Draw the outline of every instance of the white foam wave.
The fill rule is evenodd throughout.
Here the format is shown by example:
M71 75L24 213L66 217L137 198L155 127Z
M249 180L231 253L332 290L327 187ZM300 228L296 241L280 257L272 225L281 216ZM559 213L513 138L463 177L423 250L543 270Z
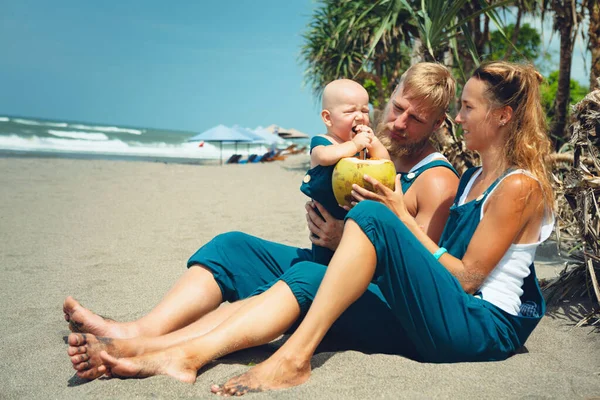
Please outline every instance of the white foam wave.
M95 141L99 141L108 140L108 138L105 134L101 133L96 133L81 131L68 131L48 130L47 132L52 135L59 137L64 137L68 138L90 140Z
M63 122L57 122L39 121L27 119L20 118L16 118L11 121L16 123L24 125L39 126L46 126L51 127L64 128L68 127L80 130L87 130L98 131L108 133L126 133L130 134L139 135L143 134L144 130L124 128L113 126L87 125L81 124L70 124ZM8 121L8 118L5 120Z
M0 122L8 122L11 120L7 117L0 117Z
M222 150L217 146L207 143L200 147L197 142L189 142L173 145L165 143L140 144L126 143L120 140L105 140L99 141L57 138L42 138L35 136L27 138L16 135L0 135L0 149L22 151L32 151L60 153L96 154L100 155L127 156L196 159L220 159ZM235 153L244 155L266 151L264 146L239 146L238 150L232 145L223 145L222 156L225 160Z
M93 126L78 124L74 124L69 126L76 129L92 130L105 132L116 133L127 133L131 134L140 135L145 131L141 130L131 129L125 128L121 128L113 126Z
M13 119L13 122L20 124L26 125L39 126L60 127L66 127L69 125L66 123L56 123L44 121L38 121L16 118L18 119Z

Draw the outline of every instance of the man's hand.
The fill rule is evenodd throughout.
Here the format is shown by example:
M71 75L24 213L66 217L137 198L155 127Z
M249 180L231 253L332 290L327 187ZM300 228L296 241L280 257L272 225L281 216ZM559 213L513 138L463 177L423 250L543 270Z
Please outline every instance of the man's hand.
M309 237L313 244L335 251L339 245L343 231L344 221L336 219L328 213L322 205L316 201L310 201L305 204L307 223L308 227L311 233ZM322 219L315 210L315 207L323 217Z
M363 178L374 187L374 191L372 192L353 183L351 195L357 200L351 203L352 208L362 200L371 200L379 202L385 205L399 217L402 221L406 221L407 218L413 218L408 211L404 202L404 197L400 180L400 175L398 174L395 179L395 189L393 191L375 179L367 175ZM350 209L350 207L345 207L346 209Z

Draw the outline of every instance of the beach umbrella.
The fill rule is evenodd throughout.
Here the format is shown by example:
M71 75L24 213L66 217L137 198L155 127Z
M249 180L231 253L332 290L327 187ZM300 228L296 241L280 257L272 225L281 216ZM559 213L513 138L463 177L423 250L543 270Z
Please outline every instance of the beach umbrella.
M268 144L272 146L275 145L275 146L280 145L280 146L287 145L287 141L275 134L262 127L259 127L252 131L256 134L264 138L268 143Z
M254 139L243 133L235 129L227 127L221 124L205 131L186 140L190 141L218 142L220 150L220 162L223 163L222 150L222 143L236 143L236 153L237 151L237 144L241 142L246 143L254 142Z
M310 137L309 135L299 131L295 129L289 129L285 130L280 130L278 133L279 136L286 139L305 139Z
M272 143L266 139L265 138L254 131L250 129L234 125L233 128L234 129L252 139L252 142L248 142L246 143L248 147L248 153L249 151L249 145L252 144L269 145Z

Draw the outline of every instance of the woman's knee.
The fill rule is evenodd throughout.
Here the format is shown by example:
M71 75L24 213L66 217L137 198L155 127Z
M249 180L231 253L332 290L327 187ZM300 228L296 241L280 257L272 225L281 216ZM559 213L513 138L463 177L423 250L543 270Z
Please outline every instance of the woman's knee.
M348 214L346 218L355 221L363 230L368 229L372 229L379 226L388 228L392 226L397 226L400 221L399 219L388 207L381 203L369 200L365 200L356 205Z
M238 246L243 244L252 240L253 236L239 231L231 231L229 232L223 233L216 236L208 243L213 246L230 248Z

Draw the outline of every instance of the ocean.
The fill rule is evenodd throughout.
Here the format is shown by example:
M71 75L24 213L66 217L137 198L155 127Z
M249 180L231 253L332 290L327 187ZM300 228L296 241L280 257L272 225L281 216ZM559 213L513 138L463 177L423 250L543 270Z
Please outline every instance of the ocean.
M222 158L226 161L232 154L263 154L270 149L266 144L241 144L226 143L220 148L218 143L204 143L201 147L199 142L188 142L187 140L200 132L190 132L111 125L103 125L90 123L41 119L37 118L5 116L0 116L0 156L19 156L81 158L97 158L172 162L185 163L216 163Z

